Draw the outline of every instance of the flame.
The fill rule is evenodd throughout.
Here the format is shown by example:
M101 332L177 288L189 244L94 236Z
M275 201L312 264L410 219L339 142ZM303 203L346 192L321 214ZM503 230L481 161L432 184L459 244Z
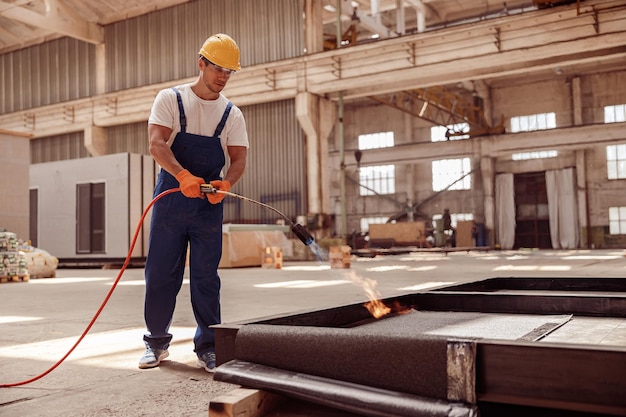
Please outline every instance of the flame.
M391 312L391 308L387 307L382 301L378 300L372 300L364 304L364 305L372 315L374 318L378 318L382 317Z
M370 301L364 304L373 317L377 319L389 313L393 310L384 304L380 299L380 294L376 289L377 281L359 276L355 271L345 271L344 275L356 284L362 286Z

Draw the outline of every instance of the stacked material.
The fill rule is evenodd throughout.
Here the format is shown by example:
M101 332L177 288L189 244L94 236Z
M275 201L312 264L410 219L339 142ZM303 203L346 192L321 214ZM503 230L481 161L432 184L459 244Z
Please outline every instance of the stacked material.
M28 272L31 277L42 278L54 278L56 275L56 270L59 262L57 258L45 250L28 245L20 245L19 249L25 254Z
M18 250L18 241L15 233L4 231L0 231L0 282L15 281L29 281L29 276L26 257L24 253Z

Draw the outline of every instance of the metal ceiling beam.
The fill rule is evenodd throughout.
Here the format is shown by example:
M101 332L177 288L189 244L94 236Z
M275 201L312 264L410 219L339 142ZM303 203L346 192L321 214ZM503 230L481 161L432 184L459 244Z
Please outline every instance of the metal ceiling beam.
M358 20L360 24L364 26L371 31L377 34L382 38L389 38L395 35L393 32L370 16L358 10L358 8L353 8L350 0L341 0L342 14L349 16L351 16L352 20Z
M380 103L387 105L411 115L428 121L436 125L447 126L465 123L469 124L469 132L448 132L448 137L467 135L471 137L504 133L504 124L503 119L498 126L492 127L487 123L482 107L479 103L469 101L462 96L451 92L443 87L437 86L407 91L396 92L392 94L371 96L369 98Z
M29 25L94 44L99 44L104 42L104 31L102 26L86 21L79 16L59 0L47 0L45 3L45 10L44 14L35 11L20 4L28 5L28 2L10 3L4 1L0 1L0 15L7 18Z

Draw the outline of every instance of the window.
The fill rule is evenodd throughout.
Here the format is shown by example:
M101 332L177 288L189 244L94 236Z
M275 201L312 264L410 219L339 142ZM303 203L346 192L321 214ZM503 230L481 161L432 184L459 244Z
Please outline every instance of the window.
M359 194L363 196L378 194L391 194L395 193L395 165L380 165L378 166L373 166L361 167L359 170L360 189Z
M626 144L622 144L618 145L610 145L606 147L607 163L607 175L609 180L618 179L622 179L626 178Z
M464 133L469 132L469 123L459 123L457 124L450 125L444 126L435 126L431 127L431 142L444 141L448 140L453 140L468 139L469 135L465 134L463 135L447 137L447 131L460 132Z
M626 234L626 209L625 205L620 207L609 207L609 232L611 235Z
M388 221L388 217L368 217L366 218L361 218L360 221L360 226L361 232L365 233L369 231L369 225L372 224L384 224Z
M361 150L383 148L390 147L394 147L394 136L393 132L380 132L371 134L359 135L358 140L358 148Z
M554 150L549 151L527 152L513 154L512 157L513 160L523 160L538 159L553 158L558 156L558 151Z
M618 105L604 106L604 123L626 122L626 104L622 104Z
M29 239L32 246L37 247L39 243L38 240L38 225L39 203L38 198L39 196L38 189L34 188L29 190Z
M432 185L434 191L441 191L445 189L456 190L467 190L471 189L471 177L469 174L471 170L470 158L463 158L461 159L455 159L437 160L432 162Z
M77 253L105 253L105 183L87 183L85 184L77 184L76 188L77 196L77 238L76 249Z
M555 112L551 113L544 113L532 115L512 117L510 120L511 124L511 132L523 132L556 128Z
M364 196L378 194L391 194L395 193L395 165L383 165L377 166L360 167L359 171L359 178L360 184L359 191L359 195ZM394 137L393 132L381 132L371 134L359 135L358 140L358 144L359 150L374 149L389 147L394 147Z

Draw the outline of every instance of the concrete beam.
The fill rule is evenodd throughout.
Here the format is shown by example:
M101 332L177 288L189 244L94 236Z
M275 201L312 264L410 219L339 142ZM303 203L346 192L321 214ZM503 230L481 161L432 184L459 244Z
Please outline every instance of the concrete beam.
M574 151L596 146L620 143L626 142L626 123L617 123L603 124L600 130L597 125L590 125L488 136L468 139L442 142L424 142L401 145L390 148L385 148L362 151L361 166L393 164L399 165L406 164L411 164L421 161L466 157L488 157L492 158L507 157L514 153L547 150L553 150ZM356 161L353 155L346 153L345 162L348 167L356 167ZM334 160L338 159L338 152L334 152L330 157Z
M7 18L29 25L94 44L99 44L104 42L104 31L102 26L86 21L78 16L77 14L59 0L48 0L46 3L45 13L41 14L27 7L19 6L4 2L0 2L0 15Z
M87 149L91 156L101 156L107 154L108 144L108 140L107 131L105 128L94 126L88 126L84 131L84 145L86 149Z

